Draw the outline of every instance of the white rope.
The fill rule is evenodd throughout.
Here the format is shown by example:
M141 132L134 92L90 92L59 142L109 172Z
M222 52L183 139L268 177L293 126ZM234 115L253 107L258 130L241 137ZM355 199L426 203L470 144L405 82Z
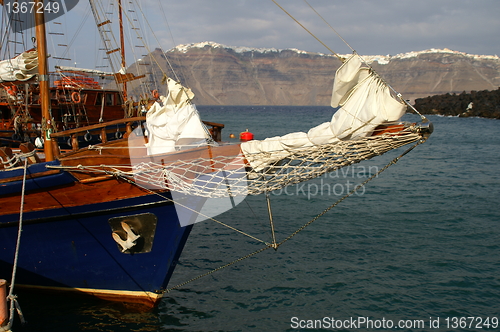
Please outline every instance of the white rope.
M25 161L22 187L21 198L20 211L18 233L17 238L16 249L14 258L12 275L11 280L9 291L7 298L11 303L10 308L10 312L9 323L5 327L1 327L0 331L10 331L13 324L14 318L14 310L17 310L19 316L22 323L25 323L24 317L21 311L19 304L17 300L17 296L13 294L15 283L20 246L23 223L22 224L23 218L24 202L26 181L28 164L28 160L26 157Z
M192 212L208 220L211 220L223 226L243 235L246 236L266 245L272 245L267 242L256 237L243 231L238 229L223 222L207 215L177 201L176 200L175 204ZM120 178L143 189L164 199L167 201L174 203L174 200L166 196L160 192L154 191L138 183L133 181L129 178L123 175L118 175Z
M352 52L356 52L355 51L347 42L332 26L316 11L307 1L308 0L302 0L323 20L324 23L328 25L339 38L350 48Z
M280 5L279 5L277 1L273 0L270 0L273 2L284 12L291 18L300 26L314 38L327 49L340 60L344 63L344 58L335 52L330 48L322 41L315 35L309 30L287 11Z
M12 168L17 166L18 164L23 158L27 160L28 158L33 156L36 154L36 150L32 150L32 151L25 153L18 153L14 154L11 158L5 161L0 156L0 161L4 166L7 169Z
M329 26L332 31L350 48L352 52L356 53L356 54L364 64L368 66L375 75L384 83L385 83L398 98L409 107L425 121L428 121L426 117L416 110L409 102L405 100L399 92L398 92L379 75L363 58L354 49L323 17L320 13L319 13L309 4L307 0L303 0L316 14L325 24ZM319 42L326 48L334 55L344 63L344 59L340 55L336 53L332 50L321 40L304 26L294 17L280 5L278 4L276 0L270 0L273 2L284 12L298 24L307 32Z
M135 181L151 185L157 188L167 189L184 194L213 198L243 195L256 195L270 191L278 190L290 185L309 180L335 170L376 156L404 145L421 140L422 136L407 130L400 132L396 135L386 135L374 136L352 141L342 141L334 143L291 150L287 150L283 158L270 164L260 171L250 170L242 170L241 164L236 156L215 156L211 158L202 158L187 160L180 160L167 164L157 163L153 161L145 162L136 165L134 172ZM246 161L253 162L269 158L269 152L244 155ZM227 191L226 180L230 179L231 191Z
M423 136L413 124L408 124L400 132L373 136L355 140L340 141L333 143L278 151L274 153L270 151L246 154L242 157L234 155L219 155L215 152L213 157L207 158L180 159L167 163L155 161L154 156L145 158L133 165L105 165L85 166L81 165L69 167L61 166L48 166L52 168L64 169L80 172L100 173L127 178L143 186L161 190L168 189L182 194L210 198L232 197L240 195L256 195L271 191L279 190L287 186L309 180L338 169L379 155L402 146L421 140ZM251 168L250 164L259 166L261 159L266 161L265 167ZM280 158L270 158L271 154L275 154Z

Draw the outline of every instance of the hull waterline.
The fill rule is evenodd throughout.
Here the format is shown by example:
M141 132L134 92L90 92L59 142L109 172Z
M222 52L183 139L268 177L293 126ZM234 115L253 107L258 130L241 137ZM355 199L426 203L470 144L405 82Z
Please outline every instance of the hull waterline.
M167 286L191 229L179 225L174 205L165 192L159 195L146 192L128 183L113 178L89 184L83 184L77 181L70 181L71 177L66 171L37 176L35 171L29 184L30 190L26 191L16 285L30 288L85 293L109 300L143 304L152 307L158 302ZM5 278L11 275L19 223L19 213L20 197L17 191L19 184L14 181L7 185L4 179L1 201L12 203L18 200L17 207L3 203L0 212L0 275ZM130 249L124 249L113 237L114 232L124 239L128 238L123 223L128 225L138 238ZM38 199L50 197L49 204L42 205ZM46 188L34 189L38 185ZM72 201L65 205L64 200Z

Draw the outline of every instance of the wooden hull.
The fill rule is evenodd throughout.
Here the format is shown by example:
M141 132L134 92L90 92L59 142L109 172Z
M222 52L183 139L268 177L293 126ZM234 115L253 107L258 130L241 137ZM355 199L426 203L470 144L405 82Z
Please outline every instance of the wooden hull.
M22 226L22 235L16 284L37 289L83 292L106 299L131 303L139 303L152 308L162 296L192 227L180 227L174 206L167 191L159 195L143 190L132 184L111 177L85 183L78 180L67 171L47 170L44 166L58 166L58 162L35 164L28 169L31 174L27 179ZM1 172L0 187L0 275L5 278L10 277L19 223L20 194L22 169ZM140 237L133 248L125 251L112 237L113 232L123 233L121 222L129 224ZM5 176L12 171L11 177Z
M128 132L126 138L105 143L89 148L82 148L59 156L58 160L30 165L27 170L23 210L22 237L16 284L29 288L84 293L110 300L154 306L163 295L192 226L181 227L169 190L163 189L147 189L134 182L132 177L114 175L115 170L129 171L134 164L152 159L144 148L145 138ZM19 221L24 168L0 170L0 276L7 278L11 272ZM167 163L175 163L181 160L205 158L207 164L219 168L210 159L217 154L238 155L240 151L239 145L216 147L204 147L162 155L154 156L155 160ZM124 224L128 225L139 238L130 248L126 248L115 239L113 233L118 234L121 240L129 239Z

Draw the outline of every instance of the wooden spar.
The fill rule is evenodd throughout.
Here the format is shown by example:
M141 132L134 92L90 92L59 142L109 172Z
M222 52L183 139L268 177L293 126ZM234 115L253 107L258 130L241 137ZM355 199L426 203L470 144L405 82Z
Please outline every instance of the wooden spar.
M43 11L37 11L35 11L35 18L37 45L39 64L39 76L38 78L40 90L40 101L42 112L42 129L44 136L44 144L45 160L50 161L54 160L53 150L50 138L50 134L52 130L52 127L50 111L50 85L48 73L47 54L46 32L45 27L45 19ZM44 8L43 0L35 0L35 8L39 8L38 3L42 3L42 8Z
M121 60L122 58L121 65L121 66L124 70L126 65L125 58L125 47L123 29L123 16L122 9L123 11L121 0L118 0L119 20L120 43L121 52ZM127 97L127 84L125 80L123 83L123 94L125 101Z
M6 287L7 283L5 279L0 279L0 327L4 326L7 321L9 317L7 303L7 294Z

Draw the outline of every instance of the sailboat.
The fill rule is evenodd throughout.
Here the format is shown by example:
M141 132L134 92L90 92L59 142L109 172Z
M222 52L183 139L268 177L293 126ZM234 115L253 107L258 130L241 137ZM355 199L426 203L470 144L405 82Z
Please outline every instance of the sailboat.
M56 66L56 73L49 73L53 85L49 89L53 130L60 131L104 122L132 116L124 112L122 92L116 89L105 88L93 77L112 77L113 74L101 71L70 67ZM11 59L0 61L0 115L0 144L12 147L17 147L22 143L33 142L41 136L41 127L37 126L42 121L42 111L40 101L41 90L36 77L38 69L38 53L36 48L23 52ZM99 142L97 136L89 132L78 139L83 143L94 144ZM66 145L62 148L71 148L71 141L65 140Z
M166 292L170 278L194 223L211 217L200 212L205 207L220 199L236 200L247 195L258 195L317 177L325 173L371 158L407 144L424 142L432 131L432 125L425 119L420 123L406 123L399 121L409 105L399 96L395 96L383 80L354 53L336 72L331 105L338 109L330 120L307 131L237 144L224 144L217 141L200 119L193 101L194 93L175 79L166 76L168 94L158 96L149 106L145 117L132 117L49 134L48 82L43 81L45 75L43 29L42 22L39 26L37 51L41 55L38 76L44 113L41 126L44 130L44 155L40 158L35 150L9 155L0 174L0 277L17 267L16 285L36 289L85 293L109 300L155 306ZM84 147L74 144L71 152L60 151L58 139L91 130L102 130L119 124L126 128L123 137ZM215 123L211 133L220 130L221 126ZM23 230L20 246L16 240Z
M75 163L86 166L130 164L128 150L115 155L104 154L98 149L127 143L135 128L140 125L144 117L123 117L123 105L118 105L122 115L106 122L97 121L89 126L82 126L56 132L51 111L51 90L49 86L44 17L43 13L36 13L36 50L37 72L29 71L39 86L39 99L38 106L42 111L38 120L38 127L43 133L43 151L38 151L31 143L21 144L19 151L14 151L9 147L0 147L0 276L7 277L15 268L15 285L27 288L90 294L104 299L139 304L149 307L156 305L162 296L191 229L180 225L168 190L150 191L120 177L93 171L68 170L64 168ZM101 135L97 150L88 146L82 149L78 137L96 131ZM115 138L117 142L108 142L107 127L116 130L117 126L123 129L123 135ZM204 139L213 141L196 113L192 117L197 119ZM69 139L70 152L61 149L59 141ZM17 247L17 233L22 231L22 245ZM212 132L219 136L222 125L217 124ZM123 83L131 75L117 73ZM106 90L98 90L104 96ZM66 81L62 85L73 83Z

